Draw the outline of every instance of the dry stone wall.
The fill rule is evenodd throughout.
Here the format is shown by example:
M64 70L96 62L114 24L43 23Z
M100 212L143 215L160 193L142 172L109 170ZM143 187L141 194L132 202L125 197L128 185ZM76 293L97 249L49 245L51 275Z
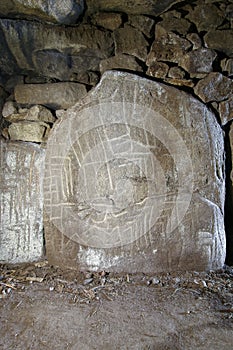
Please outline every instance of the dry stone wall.
M224 259L224 183L226 174L227 210L226 226L227 238L228 263L233 263L232 235L229 223L233 207L231 177L231 156L232 132L229 133L233 115L232 109L233 43L233 0L156 1L120 1L116 0L104 1L89 0L83 1L63 1L61 5L55 5L55 1L15 1L6 2L0 0L0 83L1 133L9 145L14 142L25 149L32 146L28 142L34 142L46 148L47 139L53 138L58 127L68 116L62 112L76 103L87 105L87 101L92 105L92 98L102 91L104 85L108 80L108 98L114 102L118 88L107 79L101 80L102 75L109 70L131 73L138 85L147 84L144 93L153 94L162 82L163 89L169 89L167 100L170 105L167 111L162 110L166 118L180 106L175 116L174 125L188 146L194 168L194 174L199 173L202 185L198 184L197 189L203 191L201 200L208 209L202 222L206 236L198 248L193 246L200 228L197 223L200 219L197 213L201 206L192 202L198 196L193 194L190 208L187 214L190 218L185 221L184 226L192 237L190 247L177 236L179 243L171 245L166 252L171 258L158 258L157 270L161 270L161 264L165 263L166 269L189 268L197 268L200 250L193 260L194 264L187 262L188 249L196 252L206 241L206 252L200 260L199 269L221 266ZM143 260L142 256L146 257L156 265L155 258L150 260L149 255L157 249L154 244L138 243L142 250L137 265L136 250L130 244L125 252L100 250L98 254L90 250L88 254L84 244L74 241L58 227L47 213L43 216L46 229L47 253L51 259L59 263L55 256L56 250L62 252L60 261L69 266L83 265L95 268L104 267L103 262L120 270L132 263L132 270L146 269L147 264ZM198 122L200 134L194 137L192 131L194 122L184 123L180 118L188 118L185 111L190 109L186 104L191 98L193 111L188 113ZM225 134L226 173L224 167L223 130ZM121 82L122 73L110 73L119 78L119 84L128 84ZM11 255L5 256L3 260L12 261ZM140 101L144 106L142 94L138 94ZM27 260L36 257L29 254ZM91 266L91 258L97 262ZM18 162L19 169L25 165ZM202 167L197 166L199 158ZM146 83L142 83L142 78L147 79ZM162 94L156 101L161 102ZM192 228L187 227L192 220ZM13 202L18 200L13 196ZM120 263L116 263L118 256ZM112 164L113 173L115 168Z

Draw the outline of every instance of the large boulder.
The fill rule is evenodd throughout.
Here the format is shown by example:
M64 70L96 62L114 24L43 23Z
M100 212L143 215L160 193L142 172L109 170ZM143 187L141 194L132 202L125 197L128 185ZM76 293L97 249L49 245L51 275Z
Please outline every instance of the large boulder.
M40 259L43 255L43 180L44 158L45 151L37 145L28 143L18 142L8 142L0 140L1 173L0 178L1 219L0 232L0 261L5 262L16 263L32 261Z
M80 26L70 27L57 26L27 21L21 21L5 19L0 19L0 61L1 71L13 76L16 72L27 74L32 72L36 75L49 77L64 81L75 80L76 76L86 72L98 70L100 60L110 57L113 51L113 39L110 32L101 30L91 25L81 24Z
M223 265L225 257L224 205L224 150L223 133L214 116L205 105L188 94L168 86L127 73L109 71L104 74L101 81L82 102L60 115L60 119L52 130L46 153L44 190L45 208L45 234L47 255L50 263L90 270L101 270L154 273L159 271L182 270L202 270L219 268Z
M80 16L83 12L84 8L84 0L65 0L61 1L47 0L11 0L7 1L3 0L0 0L0 17L16 18L27 19L31 20L34 19L55 23L64 24L75 24Z

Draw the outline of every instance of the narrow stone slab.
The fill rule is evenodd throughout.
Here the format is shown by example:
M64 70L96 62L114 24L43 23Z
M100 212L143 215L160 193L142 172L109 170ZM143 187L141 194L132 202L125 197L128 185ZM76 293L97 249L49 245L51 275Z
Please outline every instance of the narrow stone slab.
M224 147L222 131L213 114L202 103L191 96L174 88L127 73L109 71L104 74L100 83L87 96L82 102L62 114L52 130L46 153L44 190L46 220L45 233L48 260L54 264L75 267L81 269L138 272L152 272L176 270L202 270L218 268L223 265L225 256L224 205Z
M47 106L51 108L58 109L66 109L72 106L86 94L86 87L81 84L67 82L69 83L62 83L40 84L29 84L17 85L15 88L15 98L18 103L25 104L39 104Z
M0 197L1 201L0 214L1 218L0 225L0 262L16 263L33 261L42 257L43 253L43 180L44 152L38 145L20 142L7 142L0 140L0 159L1 163L0 186Z

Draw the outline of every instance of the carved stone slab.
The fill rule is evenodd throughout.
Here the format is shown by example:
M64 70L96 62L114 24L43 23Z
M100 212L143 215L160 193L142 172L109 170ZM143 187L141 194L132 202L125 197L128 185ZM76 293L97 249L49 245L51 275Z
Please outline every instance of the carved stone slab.
M43 253L43 179L44 157L45 151L38 146L34 144L19 142L7 142L0 139L0 161L1 165L0 182L0 200L1 204L0 211L0 261L5 262L16 263L32 261L39 259Z
M84 98L82 102L65 112L53 129L48 144L46 155L44 193L46 219L45 224L46 249L49 262L59 265L77 267L81 269L138 272L152 272L176 270L204 270L222 266L225 258L225 237L223 217L224 205L224 157L223 134L212 113L200 102L191 96L174 88L127 73L109 71L104 74L99 85Z

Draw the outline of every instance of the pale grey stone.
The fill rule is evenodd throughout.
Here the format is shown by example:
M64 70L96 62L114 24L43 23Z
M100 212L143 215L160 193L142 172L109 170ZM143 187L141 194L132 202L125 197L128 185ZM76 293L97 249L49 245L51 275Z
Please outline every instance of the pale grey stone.
M0 140L1 173L0 176L0 192L1 204L0 208L1 214L0 237L0 261L6 263L17 263L33 261L40 259L43 254L43 185L44 150L37 145L33 144L17 142L17 143Z
M17 18L28 19L30 20L34 19L62 24L75 24L80 16L84 10L84 0L64 0L60 1L48 0L9 0L11 1L0 0L0 13L1 17Z
M233 86L233 81L230 79L217 72L211 72L213 73L209 73L206 77L199 81L195 87L194 91L196 95L200 97L205 103L215 101L219 102L228 99L232 92Z
M222 267L225 259L224 204L225 195L224 148L223 133L213 113L202 103L190 95L174 88L128 73L107 71L103 76L100 83L79 103L61 115L50 136L46 153L44 191L46 220L45 231L47 254L50 263L87 270L140 272L155 273L159 271L182 270L204 270Z
M7 101L4 105L2 111L2 116L6 118L7 117L12 114L18 113L17 112L16 105L14 101Z
M73 105L79 100L85 96L86 92L86 88L84 85L76 83L65 83L42 84L31 84L17 85L15 88L15 98L18 103L25 104L39 104L47 106L54 109L67 109Z

